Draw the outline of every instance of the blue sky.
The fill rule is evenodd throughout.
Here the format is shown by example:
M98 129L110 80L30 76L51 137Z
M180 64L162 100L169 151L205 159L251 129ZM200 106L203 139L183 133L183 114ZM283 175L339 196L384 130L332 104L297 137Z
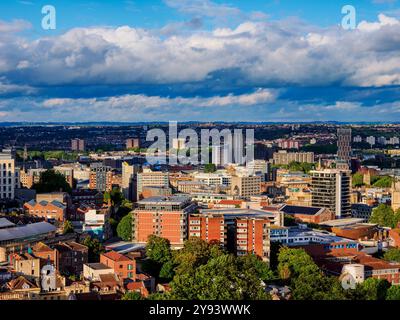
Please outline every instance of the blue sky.
M0 121L169 121L213 120L236 121L400 121L400 6L398 0L307 1L289 0L229 0L136 0L73 1L63 0L41 1L28 0L0 1ZM357 15L357 29L344 31L341 27L341 8L346 4L354 5ZM41 8L49 3L56 8L57 29L53 31L41 29Z

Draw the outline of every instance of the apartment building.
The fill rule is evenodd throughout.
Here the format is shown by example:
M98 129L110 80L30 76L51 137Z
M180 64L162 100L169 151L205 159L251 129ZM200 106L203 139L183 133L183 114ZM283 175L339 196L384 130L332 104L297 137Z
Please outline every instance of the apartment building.
M188 215L196 209L196 205L192 203L190 197L184 196L172 196L170 197L155 197L146 199L139 201L136 208L133 213L133 241L142 244L146 243L150 235L154 235L168 239L173 247L179 248L182 247L184 242L187 238Z
M26 213L32 216L41 217L49 221L53 221L62 222L66 219L67 215L67 207L62 203L56 200L51 201L51 202L42 200L44 201L36 202L34 199L29 202L24 204L24 208Z
M287 165L291 163L292 162L309 163L313 163L315 162L314 153L312 152L288 152L284 150L278 152L273 154L273 163L277 165Z
M72 139L71 142L71 150L74 151L85 151L85 141L81 139Z
M112 189L113 177L112 168L108 166L104 166L103 164L99 163L93 163L90 167L90 173L89 188L93 190L97 190L102 192L111 191Z

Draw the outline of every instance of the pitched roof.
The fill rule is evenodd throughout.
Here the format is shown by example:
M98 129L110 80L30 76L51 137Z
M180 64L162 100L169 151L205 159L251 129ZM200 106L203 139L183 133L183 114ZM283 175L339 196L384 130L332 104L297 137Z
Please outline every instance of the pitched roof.
M132 261L131 259L121 254L114 251L111 251L107 252L102 254L102 255L114 261Z
M38 286L32 282L28 280L25 277L21 276L17 278L12 280L7 283L7 287L11 290L20 290L25 289L24 286L29 286L29 288L38 288Z

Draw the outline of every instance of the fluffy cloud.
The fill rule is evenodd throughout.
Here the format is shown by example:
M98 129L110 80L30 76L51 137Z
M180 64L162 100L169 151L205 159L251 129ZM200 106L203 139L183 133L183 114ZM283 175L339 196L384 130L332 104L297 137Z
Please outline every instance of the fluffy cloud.
M23 82L27 85L46 85L135 84L139 85L152 84L203 83L212 80L223 70L237 70L236 77L240 75L240 79L227 79L237 84L268 87L272 85L325 86L336 84L344 86L383 86L400 84L400 62L398 53L400 49L400 21L380 14L378 23L361 22L357 30L345 31L335 27L327 29L317 29L309 25L310 32L298 31L292 26L277 23L245 22L234 28L219 28L211 31L193 32L186 34L171 34L162 37L158 31L137 29L126 26L117 28L87 28L73 29L59 36L38 39L33 41L15 37L4 42L0 36L0 76L6 77L10 82Z

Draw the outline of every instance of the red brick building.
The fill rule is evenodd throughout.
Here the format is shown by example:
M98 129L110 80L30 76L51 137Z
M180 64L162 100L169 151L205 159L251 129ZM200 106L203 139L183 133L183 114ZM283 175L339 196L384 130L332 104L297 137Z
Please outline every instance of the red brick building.
M104 265L114 269L115 274L121 279L129 279L136 280L136 264L135 260L129 258L121 254L114 251L110 251L100 255L100 263L104 264Z
M220 214L213 215L193 214L189 218L189 238L199 238L207 242L212 243L219 243L221 247L227 247L227 226L225 222L224 216Z
M67 212L67 207L62 203L56 200L51 202L44 201L37 202L33 200L24 204L24 208L26 213L32 216L40 217L49 220L54 220L59 222L63 222L66 218Z
M172 196L170 197L155 197L139 201L137 207L134 211L133 237L133 241L138 243L145 244L151 234L170 240L172 247L179 248L183 247L184 242L188 237L187 233L188 221L188 215L195 210L196 205L192 203L190 198L185 196Z
M240 256L248 254L254 254L258 256L263 260L267 262L270 258L270 244L269 233L268 229L270 225L269 219L260 217L241 217L236 219L236 231L235 244L236 254Z

